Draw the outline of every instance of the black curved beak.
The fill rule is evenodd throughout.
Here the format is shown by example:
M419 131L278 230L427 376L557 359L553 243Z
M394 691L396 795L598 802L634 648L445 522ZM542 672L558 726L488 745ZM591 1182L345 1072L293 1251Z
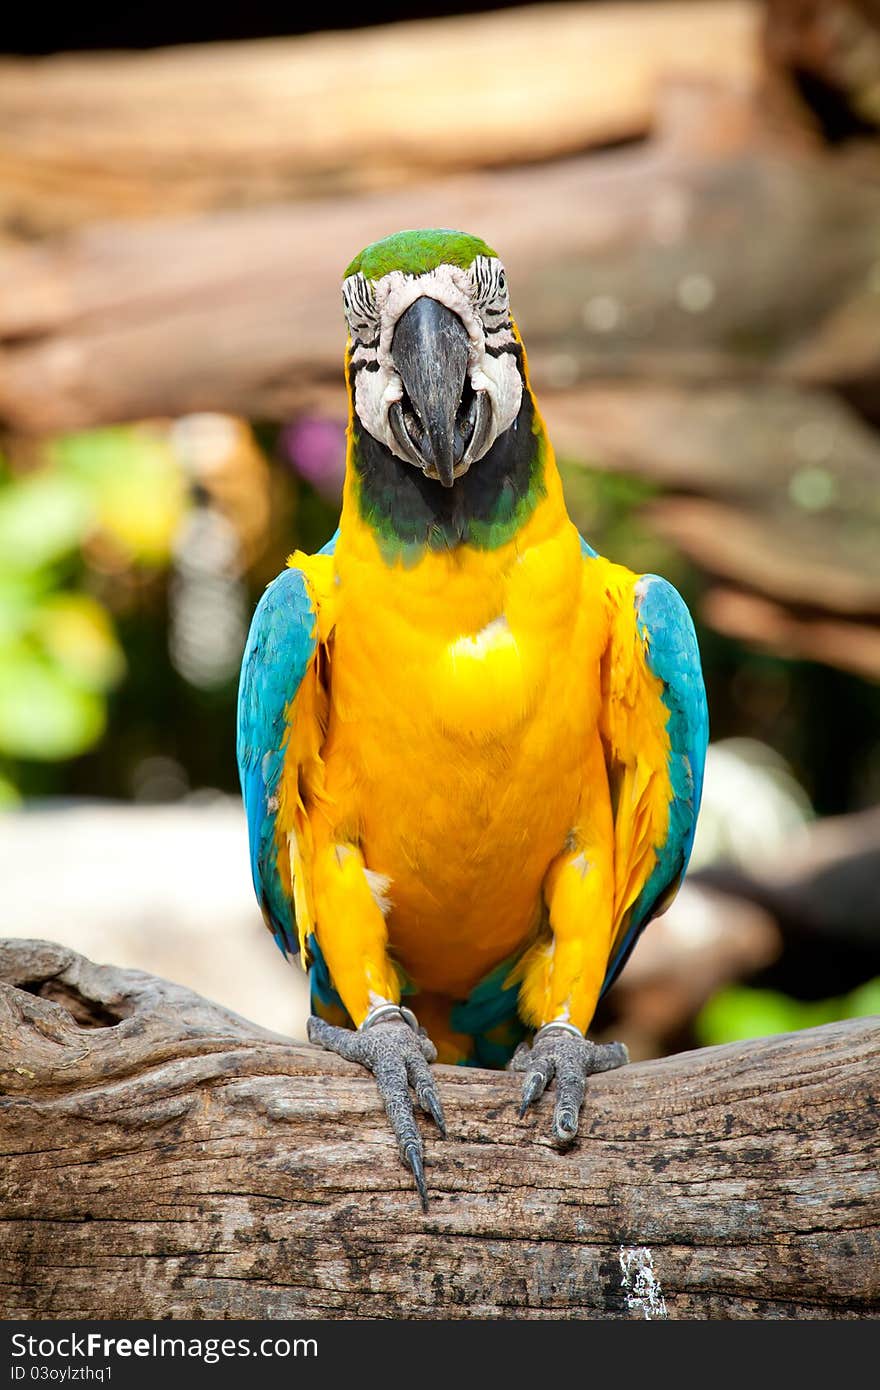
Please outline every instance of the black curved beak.
M461 318L437 301L423 295L402 314L396 326L392 344L393 361L403 383L406 397L390 407L389 420L396 442L407 459L449 489L473 451L475 427L486 428L487 407L481 392L476 397L468 381L469 337Z

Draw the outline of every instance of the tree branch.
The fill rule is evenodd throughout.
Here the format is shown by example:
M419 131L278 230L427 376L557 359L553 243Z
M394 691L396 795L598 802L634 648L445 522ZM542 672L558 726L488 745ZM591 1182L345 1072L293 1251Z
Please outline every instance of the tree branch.
M700 1051L599 1076L590 1082L579 1142L564 1155L549 1144L547 1103L523 1122L516 1119L517 1080L508 1074L440 1068L451 1138L427 1137L431 1209L424 1217L397 1156L371 1080L340 1060L282 1039L181 988L141 973L97 966L52 943L9 941L0 945L0 1190L0 1312L5 1318L246 1317L848 1317L880 1314L880 1170L876 1129L880 1020L862 1019L768 1040Z

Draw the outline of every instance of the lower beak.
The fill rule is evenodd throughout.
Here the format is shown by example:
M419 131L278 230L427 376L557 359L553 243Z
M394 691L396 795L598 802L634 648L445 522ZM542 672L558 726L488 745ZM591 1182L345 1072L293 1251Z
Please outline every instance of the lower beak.
M466 470L477 424L484 430L488 407L480 392L475 396L468 381L469 337L460 317L431 297L421 296L403 314L396 325L392 346L393 361L405 389L405 398L391 407L389 418L394 438L405 457L446 488L451 488L457 474Z

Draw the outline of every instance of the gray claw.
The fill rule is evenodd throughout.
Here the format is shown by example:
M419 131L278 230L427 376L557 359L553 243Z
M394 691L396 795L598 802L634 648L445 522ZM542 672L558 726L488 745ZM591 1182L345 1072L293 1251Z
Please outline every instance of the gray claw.
M429 1066L436 1057L436 1050L422 1028L417 1031L401 1018L382 1019L366 1029L355 1031L334 1026L315 1016L308 1019L308 1036L310 1041L351 1061L358 1062L372 1072L402 1159L413 1175L423 1208L427 1210L427 1190L424 1171L424 1150L422 1138L416 1122L410 1091L412 1085L422 1109L432 1116L442 1135L446 1135L445 1117Z
M440 1099L433 1087L420 1086L416 1088L417 1099L423 1111L431 1115L443 1138L447 1137L447 1131L445 1117Z
M415 1143L411 1143L406 1146L403 1156L404 1160L412 1171L421 1201L423 1212L427 1213L428 1207L428 1197L424 1171L423 1158L419 1147Z
M629 1061L626 1049L621 1043L595 1044L565 1028L547 1025L536 1034L531 1049L523 1044L514 1056L511 1065L514 1070L526 1073L519 1113L521 1118L543 1092L555 1074L556 1080L556 1098L551 1133L560 1144L569 1144L577 1134L580 1111L584 1100L586 1080L590 1075L618 1067Z
M541 1071L535 1070L529 1072L524 1084L521 1104L518 1117L523 1118L527 1109L543 1094L550 1078Z
M579 1116L573 1107L557 1103L554 1113L554 1131L559 1139L563 1142L575 1136L577 1132Z

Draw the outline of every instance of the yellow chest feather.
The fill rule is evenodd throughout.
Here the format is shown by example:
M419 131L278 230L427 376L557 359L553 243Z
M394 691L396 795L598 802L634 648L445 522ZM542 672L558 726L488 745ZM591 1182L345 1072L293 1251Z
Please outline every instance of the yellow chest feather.
M577 532L564 514L494 552L466 548L425 556L411 568L388 566L370 551L370 539L356 532L350 541L341 537L335 559L329 724L324 750L326 803L334 839L359 843L369 869L389 879L389 938L394 954L421 986L458 994L529 937L540 911L542 880L573 826L581 790L583 751L598 722L598 679L588 679L592 648L596 671L605 638L605 609L585 593L585 571Z

